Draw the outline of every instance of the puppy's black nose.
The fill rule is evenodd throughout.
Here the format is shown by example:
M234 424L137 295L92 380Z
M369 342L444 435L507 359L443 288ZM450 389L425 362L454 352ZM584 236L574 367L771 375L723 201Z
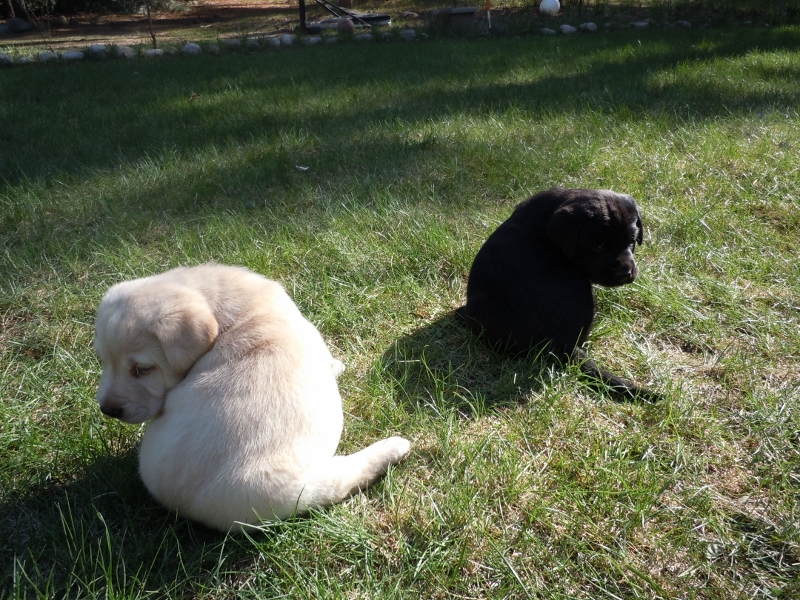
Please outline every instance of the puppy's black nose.
M122 407L115 406L101 405L100 409L103 414L110 417L120 419L122 416L124 411Z
M617 280L626 283L632 282L635 278L637 274L635 267L628 265L623 265L618 268L615 273Z

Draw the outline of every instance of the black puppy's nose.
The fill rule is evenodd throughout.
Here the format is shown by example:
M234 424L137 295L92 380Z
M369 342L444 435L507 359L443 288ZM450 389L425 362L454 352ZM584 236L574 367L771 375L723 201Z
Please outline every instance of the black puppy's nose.
M103 414L110 417L120 419L122 416L124 411L122 407L105 405L101 405L100 409Z
M616 273L618 277L622 279L629 278L632 274L632 270L630 266L623 266L618 269Z
M618 281L622 283L630 283L634 281L637 274L637 271L635 267L630 265L622 265L616 270L615 275Z

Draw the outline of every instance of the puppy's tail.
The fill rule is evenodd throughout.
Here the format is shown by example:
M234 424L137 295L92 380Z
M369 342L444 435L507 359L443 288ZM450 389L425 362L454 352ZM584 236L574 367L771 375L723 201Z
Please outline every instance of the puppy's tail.
M599 367L582 349L577 348L572 353L571 360L577 364L584 375L588 376L593 387L609 391L616 399L624 401L642 401L648 403L655 403L663 399L659 393L638 385Z
M400 437L391 437L377 442L353 454L345 456L335 456L315 468L308 476L298 504L305 507L325 507L339 502L365 489L385 475L390 465L396 464L406 456L410 449L410 441Z

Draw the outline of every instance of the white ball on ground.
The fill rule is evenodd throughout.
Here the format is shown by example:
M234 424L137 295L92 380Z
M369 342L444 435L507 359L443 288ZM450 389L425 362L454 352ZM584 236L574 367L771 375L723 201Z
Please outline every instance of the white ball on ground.
M542 0L539 7L539 11L543 14L551 16L556 16L560 9L560 4L558 0Z

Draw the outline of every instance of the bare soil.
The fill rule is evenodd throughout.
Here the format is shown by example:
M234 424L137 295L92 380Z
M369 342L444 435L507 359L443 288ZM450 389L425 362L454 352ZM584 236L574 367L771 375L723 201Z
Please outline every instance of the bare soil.
M181 10L169 12L159 12L152 14L152 28L160 45L192 41L210 41L218 38L255 33L279 33L293 31L299 24L299 14L298 3L284 0L195 0L185 3ZM16 47L23 52L24 48L45 46L61 51L71 48L81 48L97 43L121 45L151 44L150 25L146 13L121 15L117 14L87 14L65 15L73 24L59 27L55 18L37 20L38 27L24 33L0 35L0 47Z
M264 35L294 32L300 24L298 0L178 0L177 10L153 13L152 28L160 47L189 42L210 42L222 38L252 34ZM146 13L136 14L87 14L63 15L74 24L59 26L55 17L41 18L33 30L20 34L0 34L0 50L7 52L10 48L24 55L45 48L57 51L85 48L96 43L120 45L151 45L150 25ZM559 25L562 19L550 19L539 14L536 1L527 6L517 6L513 8L492 8L493 34L522 34L538 31L539 27ZM424 24L408 13L420 15L433 8L451 6L452 0L353 0L353 8L390 14L394 26ZM702 10L694 10L681 14L677 12L661 16L663 20L689 19L697 26L735 23L770 22L775 15L763 10L734 15ZM644 9L629 9L621 12L611 10L586 16L604 21L611 20L627 23L647 17L649 13ZM311 22L332 16L312 0L306 0L307 20ZM800 18L800 11L793 9L785 16L794 21ZM469 4L483 7L484 3L480 0L473 3L458 2L459 6ZM481 10L478 18L486 19ZM342 5L347 0L337 0Z

